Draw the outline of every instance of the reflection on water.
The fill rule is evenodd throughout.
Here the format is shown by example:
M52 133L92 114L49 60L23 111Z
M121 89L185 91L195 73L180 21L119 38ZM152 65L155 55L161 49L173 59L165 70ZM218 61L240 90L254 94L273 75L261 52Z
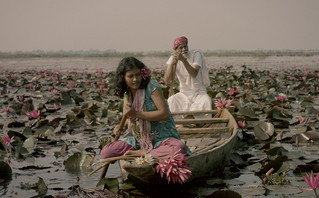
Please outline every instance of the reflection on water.
M0 66L4 68L8 68L12 70L22 71L28 68L46 69L64 71L72 71L75 69L80 72L85 71L90 72L94 72L102 67L104 72L114 71L122 57L72 57L50 58L43 58L10 58L0 59ZM219 57L215 56L211 56L205 57L205 61L208 68L218 68L232 65L234 70L240 70L242 65L245 65L250 68L262 70L266 69L281 70L293 67L299 68L318 69L319 65L319 55L315 55L313 56L271 56L263 57L241 56L223 56ZM168 57L153 57L147 56L145 57L137 57L148 66L151 68L165 69Z

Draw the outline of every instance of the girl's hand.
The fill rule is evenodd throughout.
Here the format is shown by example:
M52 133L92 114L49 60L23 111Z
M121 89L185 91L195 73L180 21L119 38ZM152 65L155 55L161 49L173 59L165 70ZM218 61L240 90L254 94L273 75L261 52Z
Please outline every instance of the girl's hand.
M140 112L136 111L135 110L132 106L131 109L126 112L125 116L129 118L138 118L138 113Z

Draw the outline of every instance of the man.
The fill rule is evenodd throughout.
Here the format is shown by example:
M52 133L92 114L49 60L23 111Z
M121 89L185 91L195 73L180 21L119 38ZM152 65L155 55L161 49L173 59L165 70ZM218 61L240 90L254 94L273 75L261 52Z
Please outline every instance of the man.
M175 39L173 47L174 51L171 55L167 62L167 68L164 77L164 81L167 85L173 82L176 74L179 82L179 92L173 95L168 98L168 104L171 112L190 111L207 110L212 110L212 101L207 92L206 87L210 85L209 74L204 62L202 54L198 51L194 51L190 52L188 49L188 39L183 36ZM197 117L203 117L202 115Z

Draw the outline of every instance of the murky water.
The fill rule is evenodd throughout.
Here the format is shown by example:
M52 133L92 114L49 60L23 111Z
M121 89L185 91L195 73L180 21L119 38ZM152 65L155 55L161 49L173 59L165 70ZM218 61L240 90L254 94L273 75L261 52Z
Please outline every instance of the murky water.
M21 183L36 183L40 177L43 178L49 188L47 194L51 195L66 194L69 190L68 188L74 185L79 185L84 188L93 189L98 182L100 171L91 176L87 176L93 169L73 172L65 170L63 163L67 156L54 157L54 152L60 151L61 147L57 145L56 147L50 147L50 149L42 148L43 153L43 157L31 158L24 160L12 159L11 166L13 170L13 179L5 183L1 183L0 190L0 196L7 197L31 197L37 195L36 190L25 190L21 189ZM76 70L81 71L94 72L102 67L104 72L113 71L116 67L121 58L116 58L30 58L8 59L0 59L0 67L10 70L19 71L23 71L28 68L45 69L64 71L69 71ZM209 68L216 68L228 66L232 66L236 69L240 69L242 65L246 65L251 68L255 68L260 70L265 69L283 70L288 67L305 68L312 70L319 70L319 56L296 57L292 56L251 57L206 57L206 63ZM243 197L264 197L262 189L256 189L256 186L263 184L259 177L255 176L253 172L248 170L242 170L239 175L233 175L233 171L228 168L225 171L224 184L229 188L241 193ZM88 133L67 134L62 137L63 141L70 143L74 140L86 145L91 144L96 153L94 161L100 159L97 139L93 137L100 137L106 134L97 133L93 135ZM139 59L151 68L165 69L166 57L142 57ZM290 144L282 144L288 151L304 150L307 155L311 155L318 156L318 146L306 146L298 148ZM120 175L118 164L114 164L108 170L107 177L115 178ZM258 150L262 145L258 145L249 148L244 152L264 155L263 151ZM303 191L294 195L294 197L309 197L313 196L313 192ZM297 182L304 184L302 177L290 176L295 186ZM69 151L68 153L81 152L84 147L78 146ZM40 167L45 169L36 169L22 170L22 168L31 165ZM266 197L292 197L288 194L283 193L278 195L274 194ZM4 136L3 131L0 131L0 137ZM251 192L251 188L257 192ZM203 192L197 194L206 195ZM195 190L201 190L201 187Z
M72 58L68 57L66 58L29 58L7 59L0 59L0 66L2 67L11 69L17 71L21 71L27 68L48 69L52 69L62 71L71 71L76 68L79 71L83 71L94 72L98 69L102 68L106 72L115 70L122 57L108 57L98 58L84 57ZM281 70L290 67L314 69L319 69L319 55L315 56L271 56L263 57L241 56L234 56L224 57L211 56L205 57L206 64L208 68L216 68L228 66L233 66L235 70L240 69L243 64L251 68L261 70L268 69ZM167 57L137 57L148 66L151 68L159 68L164 69L166 66Z

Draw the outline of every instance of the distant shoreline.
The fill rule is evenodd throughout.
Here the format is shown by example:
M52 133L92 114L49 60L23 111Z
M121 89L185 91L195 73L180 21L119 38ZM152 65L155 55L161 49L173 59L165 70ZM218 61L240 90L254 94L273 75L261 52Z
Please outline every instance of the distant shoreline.
M0 58L26 58L49 57L122 57L129 56L142 57L146 56L163 57L167 57L172 51L160 51L138 52L119 52L114 50L98 51L100 50L76 51L67 51L63 50L57 51L49 51L35 50L37 51L32 51L24 52L26 51L6 52L0 52ZM279 56L312 56L319 55L319 50L254 50L250 51L238 50L217 50L213 51L207 50L202 50L203 54L206 56L215 56L219 57L226 56L249 56L256 57Z

